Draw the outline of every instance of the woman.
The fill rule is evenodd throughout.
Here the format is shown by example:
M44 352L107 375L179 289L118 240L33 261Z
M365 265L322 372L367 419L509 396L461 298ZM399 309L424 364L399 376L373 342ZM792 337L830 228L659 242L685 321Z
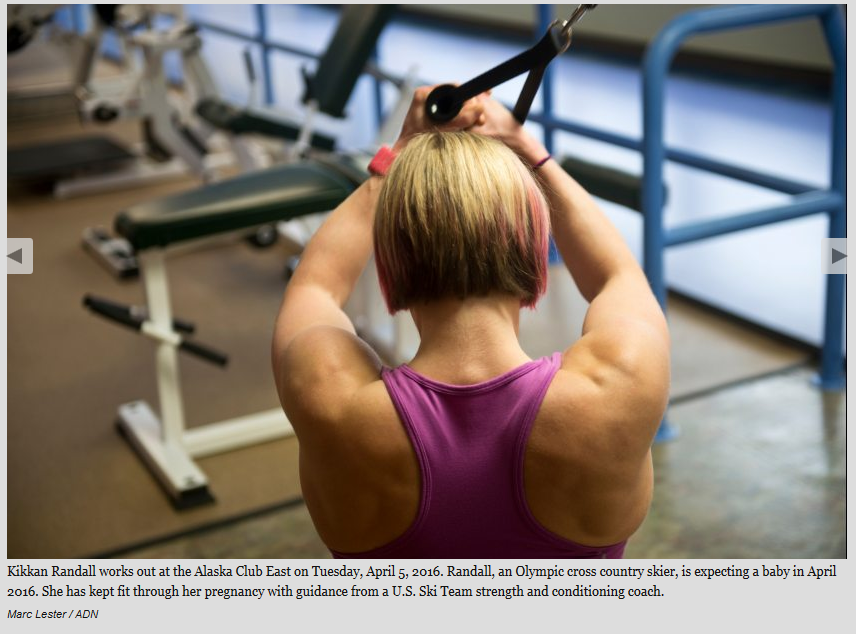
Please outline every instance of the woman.
M667 402L669 378L669 339L665 320L643 274L621 238L590 197L496 101L485 95L468 102L457 118L438 132L422 113L429 88L418 90L393 152L380 152L373 163L375 174L338 207L308 245L285 294L273 341L274 371L281 401L299 439L301 480L306 503L319 534L335 556L404 558L621 557L626 540L644 520L652 494L651 444ZM517 336L520 308L534 305L546 284L548 231L589 305L581 338L566 351L533 362L520 347ZM385 368L372 350L359 339L342 309L374 247L382 290L390 311L409 309L422 339L414 360L396 369Z

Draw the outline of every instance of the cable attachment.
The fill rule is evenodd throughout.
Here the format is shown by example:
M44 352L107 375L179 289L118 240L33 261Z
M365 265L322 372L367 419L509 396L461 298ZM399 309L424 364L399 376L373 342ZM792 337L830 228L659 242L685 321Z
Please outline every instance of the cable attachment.
M579 5L570 18L563 23L557 20L552 23L541 40L529 49L459 86L448 84L438 86L428 95L425 106L426 117L437 123L444 123L453 120L458 114L466 101L509 80L527 72L526 81L512 112L516 120L522 124L526 119L548 64L570 46L571 27L580 20L585 13L598 5Z
M563 23L561 31L563 37L567 38L569 45L572 33L572 27L583 18L586 13L599 5L594 4L582 4L577 6L577 7L567 21Z

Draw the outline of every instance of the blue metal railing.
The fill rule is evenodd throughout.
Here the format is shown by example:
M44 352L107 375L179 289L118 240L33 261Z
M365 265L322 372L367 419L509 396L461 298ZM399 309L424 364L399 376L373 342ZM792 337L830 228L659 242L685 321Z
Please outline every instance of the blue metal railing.
M840 7L833 5L742 5L703 9L683 14L666 25L648 48L643 64L643 162L644 268L656 296L664 307L666 295L664 252L666 247L818 213L827 213L829 217L829 238L846 238L846 178L845 171L846 95L846 59L844 19ZM834 66L832 97L832 171L829 188L823 189L711 161L702 157L682 153L683 163L794 195L792 202L781 206L732 217L690 224L667 230L663 222L663 167L666 160L676 156L664 146L665 86L669 67L680 45L693 35L817 17L821 22ZM821 367L818 382L824 390L844 388L843 331L845 278L841 275L828 275L827 281Z
M266 10L266 6L262 4L254 5L257 27L257 41L261 48L262 82L264 93L264 103L271 106L274 102L274 98L271 65L271 48L268 36L268 32Z
M552 149L555 131L565 131L629 149L641 151L643 156L643 247L644 269L656 297L665 310L666 290L664 251L668 247L820 213L829 215L829 238L846 238L846 39L842 9L835 5L744 5L701 9L683 14L666 25L647 49L643 65L643 136L640 140L556 118L552 115L551 76L545 73L542 114L532 113L528 119L543 125L545 142ZM826 189L730 164L682 150L667 148L664 143L665 90L668 70L681 44L689 38L698 34L737 29L810 18L820 19L834 67L832 95L832 163L830 185ZM788 204L733 216L694 223L666 230L663 220L664 201L663 172L666 160L792 195L794 199ZM843 330L845 279L843 275L827 275L821 367L817 382L825 390L843 389L845 383L843 357ZM545 32L553 18L552 7L541 5L538 9L538 33ZM666 440L676 434L665 419L658 433L658 440Z
M827 213L829 217L829 237L838 238L846 237L845 177L846 55L843 17L839 7L832 5L746 5L704 9L683 14L665 26L647 50L643 64L643 239L644 269L658 301L665 307L666 289L664 253L667 246L687 243L817 213ZM813 17L820 19L834 65L832 107L832 174L829 188L820 190L799 183L768 177L766 185L796 195L790 204L731 217L690 224L667 230L663 221L663 168L669 154L664 144L665 86L669 67L680 45L690 37L698 34L763 25ZM827 275L827 281L821 367L818 383L825 390L844 388L843 351L843 319L845 280L842 275ZM758 184L766 184L757 178L757 174L738 167L730 167L725 175ZM657 436L663 439L673 436L674 431L665 420ZM702 170L707 159L688 155Z
M544 131L543 136L544 146L551 155L554 150L555 127L543 125L543 120L553 119L553 72L552 65L548 65L544 72L540 89L542 102L542 120L537 122L542 123ZM548 29L554 20L555 13L553 5L540 4L537 8L535 40L538 41ZM537 121L531 115L530 120Z

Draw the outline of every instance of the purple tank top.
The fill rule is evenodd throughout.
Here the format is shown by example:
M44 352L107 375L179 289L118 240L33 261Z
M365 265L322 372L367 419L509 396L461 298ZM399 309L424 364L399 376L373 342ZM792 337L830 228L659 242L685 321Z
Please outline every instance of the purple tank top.
M331 553L337 558L365 557L390 558L621 558L626 542L604 547L585 546L563 538L549 531L533 517L526 500L523 479L523 462L529 432L547 390L560 365L561 352L530 362L483 383L465 386L449 385L424 377L405 365L394 369L384 368L382 378L418 457L422 482L421 500L415 521L401 536L381 547L360 553Z

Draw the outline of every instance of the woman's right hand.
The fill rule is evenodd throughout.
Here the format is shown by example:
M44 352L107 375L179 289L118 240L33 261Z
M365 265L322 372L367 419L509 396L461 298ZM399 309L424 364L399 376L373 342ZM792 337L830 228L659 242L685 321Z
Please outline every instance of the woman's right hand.
M471 128L473 132L496 138L513 150L527 165L534 166L548 155L546 147L529 134L505 106L486 93L476 98L482 102L483 114L483 123L475 125Z

